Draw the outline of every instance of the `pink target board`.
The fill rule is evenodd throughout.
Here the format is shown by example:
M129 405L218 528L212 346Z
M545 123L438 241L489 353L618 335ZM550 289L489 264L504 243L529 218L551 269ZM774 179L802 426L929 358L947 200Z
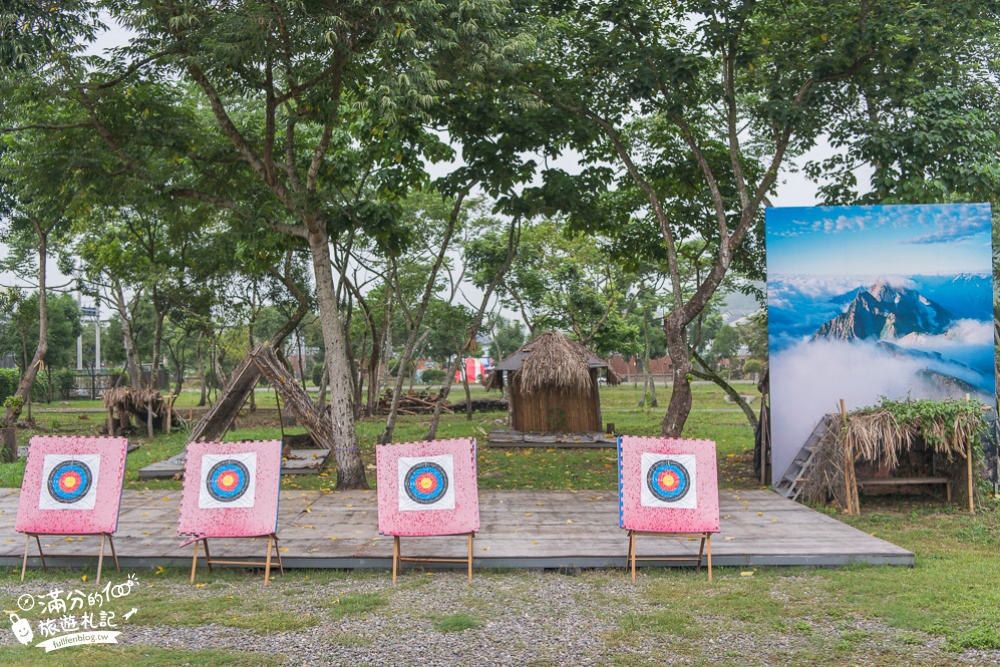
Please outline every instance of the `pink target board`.
M89 534L114 533L117 527L128 443L126 438L36 436L31 439L18 507L15 527L18 532L38 534Z
M618 443L620 506L620 526L625 529L654 532L719 532L720 526L715 442L698 440L621 436Z
M382 535L405 536L427 536L463 534L478 531L479 525L478 489L476 474L476 442L473 438L412 443L377 445L376 449L379 531Z
M178 534L199 537L255 537L269 535L276 532L279 500L282 444L276 440L264 441L223 442L193 442L188 444L178 530Z

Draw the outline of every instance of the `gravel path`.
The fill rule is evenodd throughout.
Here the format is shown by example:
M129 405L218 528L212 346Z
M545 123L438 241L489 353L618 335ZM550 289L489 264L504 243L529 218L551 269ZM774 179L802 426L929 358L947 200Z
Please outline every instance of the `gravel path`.
M664 586L643 575L635 586L621 571L587 571L577 575L519 571L478 573L470 586L458 572L424 573L412 570L403 574L397 587L390 585L387 574L317 575L310 581L300 574L276 578L266 590L254 575L213 581L199 588L176 580L165 581L140 572L141 588L128 600L115 600L109 608L126 611L132 604L140 609L135 619L119 626L121 645L196 650L224 650L244 655L248 664L379 666L557 666L749 664L756 665L815 664L892 665L905 663L911 665L1000 665L1000 651L956 653L946 651L940 638L904 633L871 620L855 619L849 623L809 618L810 633L748 625L735 618L695 618L698 635L686 635L683 627L643 625L651 608L650 585ZM200 626L154 618L155 614L178 614L221 599L237 601L229 613L282 613L307 627L261 633L220 624L224 612L210 613ZM10 610L23 593L38 595L53 587L71 590L80 584L73 581L0 583L0 608ZM471 618L475 627L457 631L441 631L441 619L458 614ZM376 600L368 611L338 614L338 605L359 599ZM845 641L853 642L843 655L807 660ZM12 633L0 632L0 664L4 647L17 645ZM684 583L701 594L712 595L714 589L692 585L694 573L686 573ZM154 606L154 598L179 601L166 609ZM72 647L52 655L71 659ZM26 613L34 621L38 613Z

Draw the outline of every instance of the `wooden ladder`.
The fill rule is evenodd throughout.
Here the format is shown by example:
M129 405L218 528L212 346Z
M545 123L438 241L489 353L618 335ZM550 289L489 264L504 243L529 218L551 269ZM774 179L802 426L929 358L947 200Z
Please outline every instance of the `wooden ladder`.
M777 483L772 488L778 493L792 500L797 500L803 489L803 483L809 481L809 475L815 459L815 451L830 427L831 415L826 415L818 424Z

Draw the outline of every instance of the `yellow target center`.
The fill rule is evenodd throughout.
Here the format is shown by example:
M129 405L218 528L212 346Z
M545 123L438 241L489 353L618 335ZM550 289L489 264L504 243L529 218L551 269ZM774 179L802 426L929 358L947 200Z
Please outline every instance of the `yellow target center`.
M222 485L226 487L233 486L235 482L235 477L231 474L225 474L222 479Z
M77 481L74 477L70 476L63 480L63 486L68 489L72 489L77 485Z
M419 480L418 484L421 489L425 491L431 489L433 485L433 481L429 478L425 477L424 479Z

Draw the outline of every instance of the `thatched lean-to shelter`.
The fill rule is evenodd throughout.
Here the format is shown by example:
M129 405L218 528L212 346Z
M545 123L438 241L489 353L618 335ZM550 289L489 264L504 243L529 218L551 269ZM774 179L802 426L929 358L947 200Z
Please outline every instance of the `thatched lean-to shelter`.
M935 485L944 485L973 510L977 478L983 476L982 441L985 425L981 403L950 399L943 401L922 400L898 402L885 399L879 406L861 409L847 415L846 425L841 415L830 414L823 419L830 425L814 448L815 463L804 481L802 496L810 501L825 502L831 498L849 513L859 512L858 490L932 490Z
M511 428L517 431L560 433L580 433L602 431L598 377L603 368L607 374L607 385L619 385L621 380L608 364L578 343L570 340L560 333L552 331L544 333L525 345L495 366L486 381L486 389L500 389L507 383L511 416Z

